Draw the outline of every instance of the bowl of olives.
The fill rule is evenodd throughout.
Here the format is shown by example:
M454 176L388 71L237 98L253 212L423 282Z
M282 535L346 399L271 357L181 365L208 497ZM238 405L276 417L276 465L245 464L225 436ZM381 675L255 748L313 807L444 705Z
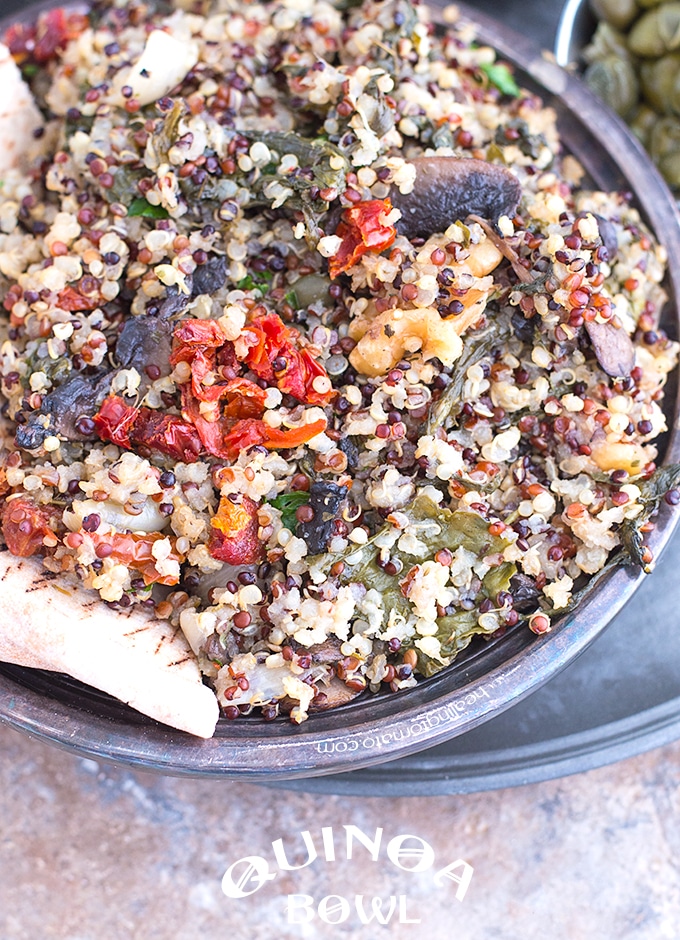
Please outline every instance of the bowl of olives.
M648 152L671 188L680 194L680 3L675 0L569 0L562 13L556 38L555 53L559 65L579 68L587 85L604 101L623 118Z

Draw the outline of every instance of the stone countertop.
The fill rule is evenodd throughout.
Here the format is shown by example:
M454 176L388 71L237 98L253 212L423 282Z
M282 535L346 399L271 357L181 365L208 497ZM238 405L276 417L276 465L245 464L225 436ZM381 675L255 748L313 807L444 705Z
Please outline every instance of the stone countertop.
M370 911L371 898L396 899L387 934L400 940L425 935L435 940L542 940L547 934L556 940L675 940L680 920L680 791L677 786L680 743L588 773L514 789L457 796L388 799L300 794L229 781L203 781L156 776L85 759L30 739L0 724L0 940L193 940L228 937L233 940L352 937L373 940L380 928L362 925L355 898L359 894ZM533 34L549 45L559 3L477 1L480 8L510 20L519 12ZM250 898L228 899L220 885L225 871L247 855L264 857L273 878ZM419 861L387 852L387 843L407 833L416 837L428 869L417 873L400 869ZM300 833L306 829L319 857L301 871L279 871L271 844L281 838L288 858L299 865L306 858ZM475 869L463 900L456 900L456 884L442 875L437 885L433 874L459 859ZM384 829L376 861L358 841L348 861L343 826L354 826L365 841L376 840L376 828ZM299 898L289 924L288 895L313 897L313 919L305 924ZM320 917L319 904L330 895L325 919L334 921L348 914L344 922L327 924ZM337 861L324 859L331 834ZM246 870L243 862L232 869L235 881ZM22 5L15 1L2 3L2 13Z
M677 783L680 743L585 774L507 790L461 796L383 799L298 794L227 781L180 779L135 772L69 754L0 726L0 936L4 940L153 940L344 938L375 939L380 929L362 925L355 910L355 895L398 899L388 935L403 940L425 936L434 940L606 940L675 940L680 920L680 792ZM224 872L245 856L263 856L275 877L250 898L230 899L220 889ZM385 850L389 841L405 834L416 836L435 853L431 868L420 873L402 871ZM281 838L291 864L305 861L301 831L308 830L319 856L310 866L295 872L278 871L271 844ZM456 884L444 877L437 887L432 874L460 858L475 869L462 902L455 898ZM377 861L357 842L350 862L343 846L345 824L375 840L377 826L384 830ZM286 906L290 894L308 894L317 906L312 923L288 924ZM325 924L318 916L318 904L329 895L341 895L352 909L343 924ZM321 827L332 827L337 861L325 860ZM232 869L235 882L245 869L243 864Z

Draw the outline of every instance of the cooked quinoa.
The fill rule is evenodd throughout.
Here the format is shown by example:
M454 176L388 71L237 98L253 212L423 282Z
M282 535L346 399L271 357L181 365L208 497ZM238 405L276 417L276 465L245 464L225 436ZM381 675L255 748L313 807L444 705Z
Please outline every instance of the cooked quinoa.
M1 64L22 108L21 159L5 157L0 192L0 268L4 301L0 366L6 438L1 477L3 540L16 556L38 555L49 572L78 579L114 608L137 606L181 626L228 719L260 707L265 720L285 711L296 722L366 691L406 689L449 665L476 635L496 638L512 627L542 633L574 603L584 582L621 556L652 567L642 540L654 504L675 478L655 475L656 439L667 427L660 400L679 348L660 330L665 254L625 196L582 190L580 166L561 149L553 112L517 86L510 70L461 23L436 31L424 6L391 0L341 8L322 0L171 2L94 3L87 15L54 10L4 37L12 56Z

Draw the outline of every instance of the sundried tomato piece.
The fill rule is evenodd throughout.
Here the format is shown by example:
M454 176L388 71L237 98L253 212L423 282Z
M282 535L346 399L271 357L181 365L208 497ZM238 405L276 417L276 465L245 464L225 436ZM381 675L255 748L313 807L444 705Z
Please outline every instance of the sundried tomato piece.
M329 273L333 279L350 268L368 251L380 252L391 246L396 236L396 227L385 220L393 208L390 199L380 200L376 199L358 203L345 210L337 227L336 234L342 241L337 253L329 261Z
M259 525L257 515L258 504L246 496L242 496L239 502L235 502L227 496L223 496L220 501L218 511L211 521L211 528L208 545L209 552L213 557L226 563L238 565L256 563L262 558L264 546L258 537Z
M73 288L69 286L60 291L57 297L57 306L62 309L70 312L92 310L98 306L99 300L98 296L91 298L86 297Z
M141 574L146 585L157 583L170 586L178 583L178 576L160 573L157 568L159 561L153 554L153 547L156 542L166 537L161 533L151 533L143 535L131 533L116 533L104 534L92 533L91 537L96 549L100 552L103 546L109 546L104 557L110 557L116 562L134 569ZM166 558L180 563L184 560L184 556L177 552L174 539L170 537L171 549Z
M102 403L99 411L93 418L97 434L102 440L111 442L126 449L131 449L129 433L132 426L138 415L138 409L128 405L119 396L109 396Z
M327 404L334 395L330 380L324 368L307 349L298 350L299 335L296 331L290 330L276 314L269 314L255 319L244 331L254 340L244 359L247 366L259 377L270 383L274 382L281 391L292 395L305 404ZM316 378L322 378L321 388L314 387Z
M55 538L55 530L59 515L56 507L40 506L28 497L21 496L8 502L3 507L1 527L4 539L10 552L15 556L28 557L39 553L45 550L44 538Z
M325 419L320 419L314 422L294 428L284 430L271 427L263 421L255 419L242 419L235 424L223 440L228 459L235 459L241 451L246 450L255 445L262 445L270 449L291 449L307 442L326 429L327 423Z
M93 420L97 434L103 440L112 442L126 449L132 449L136 446L144 445L183 462L195 462L201 453L202 445L200 436L194 425L177 416L165 414L150 408L129 406L119 396L110 396L105 399Z

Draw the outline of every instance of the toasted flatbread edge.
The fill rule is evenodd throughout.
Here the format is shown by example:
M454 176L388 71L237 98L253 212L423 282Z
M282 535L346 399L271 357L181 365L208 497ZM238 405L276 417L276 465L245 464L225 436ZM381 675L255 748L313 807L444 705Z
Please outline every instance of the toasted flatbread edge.
M110 609L95 593L68 581L50 577L38 560L18 558L5 551L0 554L0 661L64 673L111 695L157 721L203 738L213 736L220 709L214 694L203 682L196 658L181 631L166 622L153 619L138 609Z

